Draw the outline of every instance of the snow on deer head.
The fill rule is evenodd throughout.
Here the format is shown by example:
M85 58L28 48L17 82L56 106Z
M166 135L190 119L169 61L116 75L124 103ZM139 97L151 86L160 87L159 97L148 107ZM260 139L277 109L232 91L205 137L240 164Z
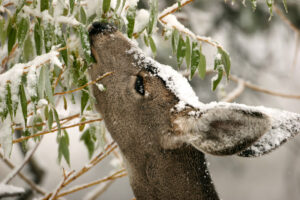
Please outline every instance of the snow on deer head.
M123 154L127 164L127 168L136 197L144 198L142 192L149 194L148 199L171 199L172 191L184 188L183 192L187 194L194 186L179 179L174 180L164 171L167 169L175 173L191 174L198 177L202 172L191 166L198 165L205 165L204 158L201 152L217 155L229 155L236 154L241 156L250 157L262 155L274 149L283 143L289 138L300 132L300 115L293 113L262 107L254 107L231 103L218 103L214 102L207 104L201 103L185 78L169 66L163 65L150 58L144 56L137 46L129 40L111 24L103 23L94 23L90 29L91 52L97 62L90 69L90 75L93 80L107 72L113 72L112 76L100 81L108 89L102 92L97 86L93 86L93 91L97 102L96 107L103 117L107 127L113 138L118 144ZM156 183L165 190L156 196L153 191ZM189 196L193 199L204 199L206 192L203 192L197 196ZM203 184L203 179L200 185L207 185L206 191L215 191L210 183ZM183 199L188 196L180 196L179 192L175 199ZM189 156L188 160L181 158L183 154ZM165 179L156 179L152 176L161 176ZM217 200L217 194L216 197L206 196ZM207 172L207 180L211 180ZM146 188L142 183L150 185ZM155 197L151 198L151 190ZM182 164L183 160L190 163ZM183 184L178 188L178 183ZM172 179L177 185L173 185ZM193 194L199 193L194 190ZM196 178L194 184L198 183ZM153 174L149 178L148 174ZM166 193L170 188L170 193ZM189 186L185 188L184 184Z

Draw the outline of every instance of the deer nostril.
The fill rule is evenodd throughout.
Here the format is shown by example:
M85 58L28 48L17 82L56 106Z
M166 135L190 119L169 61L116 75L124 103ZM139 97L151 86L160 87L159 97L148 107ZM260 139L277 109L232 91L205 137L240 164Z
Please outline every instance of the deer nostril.
M94 22L89 29L89 35L93 35L101 33L104 34L108 33L112 33L116 31L117 29L114 25L109 23L103 22Z

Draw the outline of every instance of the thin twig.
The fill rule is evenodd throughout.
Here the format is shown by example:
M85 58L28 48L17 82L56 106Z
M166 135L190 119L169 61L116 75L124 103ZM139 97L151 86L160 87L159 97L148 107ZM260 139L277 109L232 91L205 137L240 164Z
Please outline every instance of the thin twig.
M67 195L78 191L95 185L108 181L123 177L127 175L127 173L125 171L125 169L122 169L105 178L103 178L99 180L94 181L80 186L77 186L66 191L56 196L59 197L65 196ZM125 173L123 173L124 171Z
M282 20L284 22L294 31L299 34L300 34L300 29L299 29L288 19L276 5L274 5L274 9L275 11Z
M40 136L54 132L58 131L60 129L56 128L58 129L53 129L49 131L46 131L36 134L24 137L23 137L13 140L13 143L18 143L28 139ZM59 128L62 130L75 127L78 126L80 126L86 124L92 123L98 121L102 121L103 119L101 118L97 118L99 119L90 120L82 122L68 126L63 127Z
M178 4L179 3L176 3L174 4L170 7L169 7L162 12L159 17L159 20L161 20L168 15L169 15L175 12L179 9ZM189 0L181 4L181 8L182 7L192 2L193 1L195 0ZM165 14L164 12L165 10Z
M19 170L18 175L22 180L23 180L35 191L40 194L45 195L46 193L44 189L43 189L38 185L37 185L27 177L21 172ZM0 157L9 168L14 169L15 167L15 165L7 159L5 158L4 157L3 155L0 151Z
M241 80L245 82L244 83L245 87L246 87L255 91L260 92L271 95L275 96L279 96L279 97L295 99L300 99L300 95L288 94L282 93L267 89L261 87L251 83L250 82L236 76L231 74L229 77L229 79L237 83ZM183 76L188 77L190 74L190 72L182 72ZM209 74L214 72L214 70L207 70L207 72L205 73Z
M114 72L108 72L103 75L99 77L95 80L91 81L80 87L69 91L56 93L55 92L54 96L59 95L63 95L75 92L81 90L86 87L90 85L94 84L98 81L112 74Z
M33 155L37 149L41 142L41 141L42 140L38 141L34 148L26 154L26 155L22 163L17 167L9 174L7 176L2 182L2 183L7 184L20 172L27 163L29 160Z
M84 199L89 200L95 200L105 192L112 184L113 183L114 183L116 179L112 179L114 180L110 180L106 182L104 182L100 185L98 186L100 187L96 188L92 191L87 194L84 198Z
M221 101L226 102L231 102L233 101L242 94L245 88L245 81L241 79L239 79L237 83L238 85L235 89L222 99Z
M85 166L71 177L70 176L69 180L63 185L66 186L88 171L94 166L110 154L117 146L114 141L113 142L107 145L104 151L104 152L99 153L95 158L93 158L87 166Z

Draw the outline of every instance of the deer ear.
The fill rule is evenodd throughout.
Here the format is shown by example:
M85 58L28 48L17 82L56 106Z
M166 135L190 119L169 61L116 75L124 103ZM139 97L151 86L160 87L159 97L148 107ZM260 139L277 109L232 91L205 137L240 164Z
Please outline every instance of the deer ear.
M252 145L255 142L270 129L270 121L269 117L261 112L257 109L250 109L245 106L243 106L236 104L225 104L221 103L215 104L207 104L205 108L197 115L183 116L177 118L174 122L181 131L184 136L185 134L185 142L191 144L196 148L204 152L216 155L230 155L238 153Z

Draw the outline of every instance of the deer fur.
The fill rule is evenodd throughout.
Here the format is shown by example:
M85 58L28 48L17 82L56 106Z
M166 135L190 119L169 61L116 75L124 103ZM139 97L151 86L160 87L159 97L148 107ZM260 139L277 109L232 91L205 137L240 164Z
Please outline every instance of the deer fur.
M274 126L269 114L255 107L247 107L237 104L213 104L205 105L201 103L194 105L187 103L184 108L178 109L178 105L183 102L175 92L171 90L169 80L160 76L154 66L157 62L153 61L146 62L142 53L132 52L132 48L138 48L111 24L97 22L93 24L89 31L90 35L91 51L97 62L90 67L89 73L92 80L108 72L114 72L111 76L102 80L101 83L106 87L106 91L100 91L97 86L93 86L93 92L96 99L96 109L100 112L113 139L117 142L124 158L129 177L130 183L137 200L218 200L219 198L211 179L206 163L204 152L216 155L228 155L239 154L243 156L253 156L260 155L277 147L287 139L282 139L272 146L264 148L265 139L261 143L260 138L269 133ZM300 131L300 117L295 114L289 123L296 124L296 127L289 136L293 136ZM275 129L280 131L281 124ZM257 149L251 149L254 145Z

